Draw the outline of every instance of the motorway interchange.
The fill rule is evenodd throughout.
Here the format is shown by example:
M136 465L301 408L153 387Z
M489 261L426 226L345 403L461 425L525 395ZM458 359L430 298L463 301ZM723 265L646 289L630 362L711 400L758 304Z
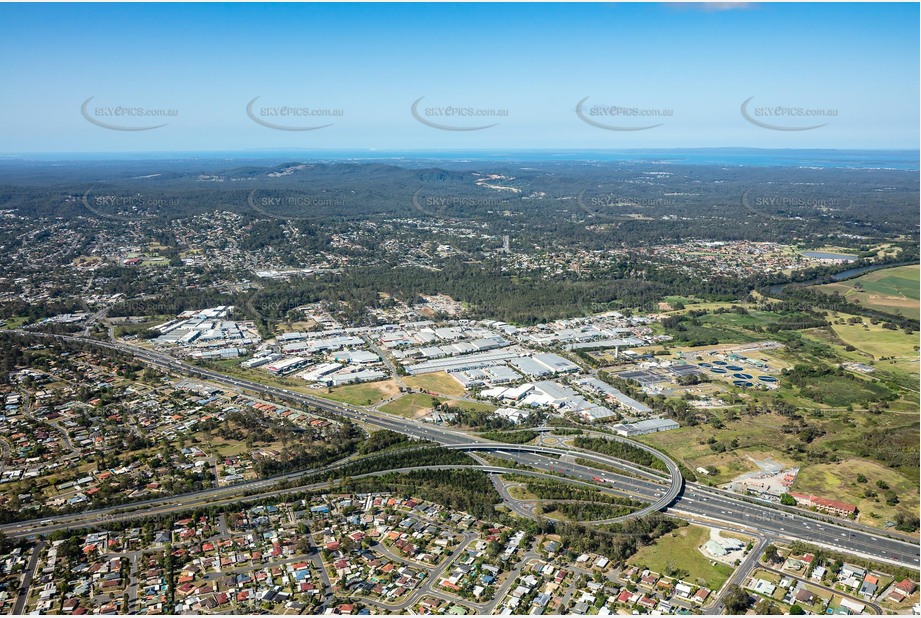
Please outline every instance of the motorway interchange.
M429 441L451 449L491 454L500 458L551 472L564 482L589 483L603 491L646 501L650 505L632 516L637 516L656 510L688 520L745 532L768 542L798 540L887 563L916 568L920 565L918 540L897 537L886 532L804 511L746 498L726 491L684 481L676 464L663 454L637 442L630 443L647 450L666 463L668 475L608 456L577 449L505 444L471 437L466 433L245 380L187 364L165 355L124 344L92 340L81 337L65 337L85 343L89 342L130 354L140 360L164 370L192 375L235 388L314 408L379 429L388 429L417 439ZM23 536L46 533L57 529L85 527L107 522L182 511L199 504L239 500L242 495L253 497L291 492L292 488L277 489L279 482L305 477L305 471L278 477L207 490L193 494L150 500L134 504L6 525L0 528L8 536ZM571 455L625 472L620 474L570 462ZM500 473L501 469L488 466L477 466L489 473Z

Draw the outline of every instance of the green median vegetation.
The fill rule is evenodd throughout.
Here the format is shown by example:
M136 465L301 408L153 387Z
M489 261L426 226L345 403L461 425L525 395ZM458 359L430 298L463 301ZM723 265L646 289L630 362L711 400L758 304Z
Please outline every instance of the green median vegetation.
M647 451L639 447L624 442L602 438L577 436L573 443L576 447L600 453L628 461L661 471L668 472L664 462Z

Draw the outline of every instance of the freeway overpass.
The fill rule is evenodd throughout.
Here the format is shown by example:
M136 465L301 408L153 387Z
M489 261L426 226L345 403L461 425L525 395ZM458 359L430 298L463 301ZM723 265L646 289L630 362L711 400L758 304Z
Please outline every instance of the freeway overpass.
M683 490L678 490L667 511L679 517L685 512L733 525L744 526L781 539L802 541L824 546L833 550L857 554L880 561L917 568L921 565L918 543L889 537L884 531L870 531L836 523L824 522L799 514L780 511L772 506L732 497L725 492L687 483ZM76 336L44 335L58 337L83 344L90 343L125 353L164 370L185 373L238 389L242 389L324 411L331 414L450 447L471 447L471 437L465 433L400 417L392 416L280 388L269 386L191 365L163 354L120 343L94 340ZM503 450L512 461L532 465L538 455L527 452L513 452L510 445L483 440L473 440L472 446L483 444L483 450ZM681 477L676 464L662 454L654 452L668 464L672 484ZM593 453L595 460L622 469L626 462ZM563 467L561 461L545 458L538 465ZM626 477L638 491L648 480ZM582 467L582 474L589 469L593 476L598 476L598 470ZM588 451L572 449L585 459ZM643 446L636 442L629 441L632 445Z

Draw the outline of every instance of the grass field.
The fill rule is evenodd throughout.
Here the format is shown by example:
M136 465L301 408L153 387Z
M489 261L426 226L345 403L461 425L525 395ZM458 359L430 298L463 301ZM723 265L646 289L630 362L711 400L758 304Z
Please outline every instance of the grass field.
M916 414L918 409L919 395L917 354L892 357L886 356L885 360L877 360L868 353L859 349L848 350L843 347L845 343L833 328L801 330L801 336L805 341L827 346L834 346L834 350L841 360L871 365L875 370L869 376L879 380L892 390L901 391L902 399L889 405L891 411L909 411ZM896 339L896 350L917 344L910 335L902 335L906 338L900 341ZM865 336L861 326L856 326L861 331L856 333L860 338ZM893 331L884 330L881 336L892 335ZM849 328L835 324L834 328ZM858 341L854 337L851 341ZM872 340L869 345L872 349Z
M629 564L646 567L659 573L667 573L676 570L686 571L689 575L683 578L687 581L697 581L713 590L719 589L733 571L731 567L718 563L714 564L697 549L710 538L709 529L692 525L677 530L660 538L652 545L644 547L628 560Z
M475 402L460 400L446 400L445 402L449 407L466 410L490 412L495 410L496 406L487 403Z
M487 403L473 402L436 397L425 393L413 393L404 395L381 406L379 410L409 418L416 418L424 415L432 410L432 399L437 399L450 407L469 410L484 411L494 411L496 407Z
M381 406L379 410L392 414L394 414L408 418L415 418L423 416L432 410L432 396L424 393L413 393L404 395L395 400Z
M914 372L918 373L918 350L919 340L917 335L910 335L901 330L891 330L885 329L880 325L872 325L866 318L862 324L833 324L832 328L837 336L843 341L870 355L875 359L883 357L893 357L897 360L907 361L914 366ZM849 317L841 313L841 317Z
M13 317L5 320L2 329L15 329L20 327L28 322L28 317Z
M783 428L790 420L778 414L740 415L737 421L726 418L730 411L719 411L713 413L724 420L724 428L716 429L710 423L694 426L683 426L678 429L641 436L638 440L663 450L692 470L701 467L715 466L719 472L701 480L717 484L727 483L740 474L758 470L751 458L760 460L770 457L778 463L789 466L800 465L801 472L823 462L811 460L795 449L803 447L815 453L827 449L843 461L851 459L893 461L894 449L909 449L912 441L918 439L917 422L905 414L884 411L877 415L841 410L823 412L821 416L809 415L808 423L824 433L808 444L804 444L795 433L784 433ZM910 470L904 467L885 468L892 474L917 483L917 467L912 475ZM833 496L833 486L825 488L816 487L814 493ZM885 448L872 438L880 435L891 435ZM715 452L708 442L711 438L727 449L723 452Z
M533 500L538 499L536 495L528 491L524 486L518 485L513 485L508 488L508 492L514 499L519 500Z
M896 513L901 512L908 514L917 513L919 506L918 490L912 482L897 472L878 463L859 458L845 459L838 463L820 464L804 468L798 476L792 489L798 492L826 496L856 504L860 512L860 521L865 524L882 527L887 520L893 520ZM898 505L892 506L887 505L881 489L875 485L878 480L885 482L898 496L900 501ZM864 492L868 489L880 494L875 498L864 497ZM859 473L868 479L866 483L858 483L856 479Z
M336 387L329 392L319 391L316 395L326 398L354 405L374 405L399 393L399 389L395 381L391 379L382 381Z
M817 286L819 290L828 293L837 291L851 302L858 303L862 306L880 311L917 319L919 318L919 275L921 271L917 265L905 266L878 270L850 280Z
M798 390L799 395L820 404L836 408L845 407L851 405L866 405L883 400L892 393L884 386L863 378L851 379L841 376L827 375L811 379L809 383Z
M464 395L465 390L458 381L451 377L445 372L437 372L428 374L407 377L403 380L405 384L411 387L436 393L447 396L459 396Z
M719 484L728 482L741 474L755 471L759 468L748 457L761 460L768 456L780 463L790 463L781 448L789 438L780 430L787 420L779 415L767 414L756 417L743 416L739 420L727 424L724 429L714 429L712 425L684 426L674 430L640 436L639 441L661 448L692 470L701 467L715 466L718 470L717 474L706 477L708 481ZM730 445L734 439L739 445L721 453L713 451L707 442L711 437L723 444Z

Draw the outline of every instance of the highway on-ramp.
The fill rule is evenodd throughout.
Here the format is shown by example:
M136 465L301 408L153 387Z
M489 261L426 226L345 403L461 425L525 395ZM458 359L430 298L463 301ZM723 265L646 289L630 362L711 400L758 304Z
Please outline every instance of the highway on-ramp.
M722 491L688 483L683 485L668 505L662 504L662 509L679 517L686 513L750 529L772 537L789 541L798 540L890 563L916 568L921 564L918 543L889 537L884 531L874 532L811 518L800 514L781 511L771 506L733 497ZM193 365L153 351L124 344L69 336L57 336L82 344L90 343L129 354L142 361L165 370L199 377L237 389L250 391L292 403L310 407L372 426L455 448L483 445L482 449L503 450L507 459L534 466L535 446L523 451L515 451L518 446L473 439L466 433L401 417L393 416L235 377ZM591 452L594 461L623 469L627 462ZM676 479L681 479L676 464L660 453L669 468L670 491L674 490ZM638 497L641 486L647 489L652 480L625 476L636 490ZM560 469L577 467L559 460L544 458L543 466L552 465ZM581 458L590 459L588 451L574 450ZM600 476L599 471L582 466L582 475L589 469L594 476Z

